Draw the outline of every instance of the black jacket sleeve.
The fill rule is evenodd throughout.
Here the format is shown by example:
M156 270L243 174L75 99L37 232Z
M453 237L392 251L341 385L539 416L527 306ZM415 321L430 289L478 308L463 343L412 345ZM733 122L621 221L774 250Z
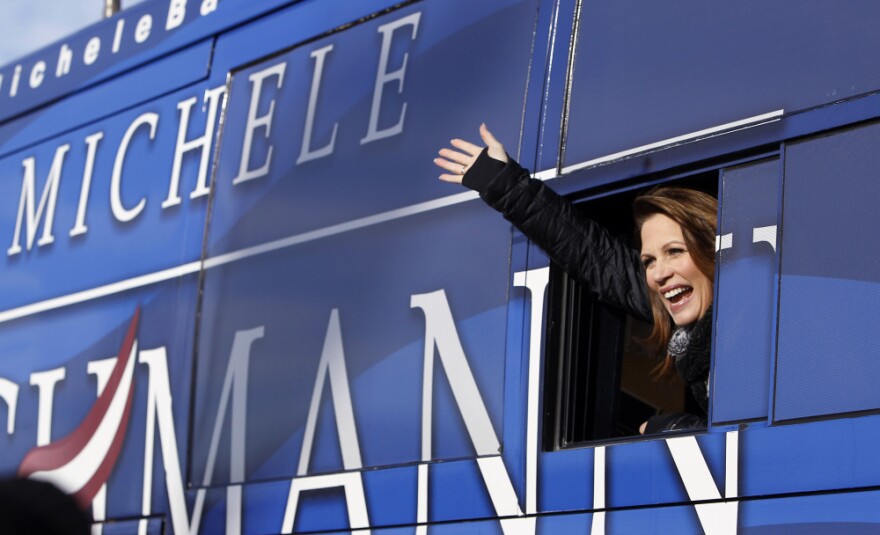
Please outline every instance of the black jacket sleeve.
M583 282L600 301L648 322L652 320L643 267L638 252L613 237L601 226L581 213L566 199L558 195L541 181L530 178L528 171L510 158L506 164L489 157L485 148L463 178L463 185L478 192L485 202L500 212L531 240L541 247L548 255L570 275Z

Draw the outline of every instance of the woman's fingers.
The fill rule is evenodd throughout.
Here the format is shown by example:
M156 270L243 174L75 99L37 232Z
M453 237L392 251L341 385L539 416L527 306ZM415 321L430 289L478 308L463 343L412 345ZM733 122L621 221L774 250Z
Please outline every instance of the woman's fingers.
M450 142L453 147L457 148L462 151L475 158L482 151L482 147L461 139L454 139Z
M465 162L451 161L447 159L443 158L435 158L434 161L435 165L449 172L449 173L463 175L471 162Z
M469 165L474 160L474 156L467 155L447 148L444 148L439 151L439 155L444 159L462 165Z
M461 183L464 175L482 151L483 147L458 138L449 141L452 148L442 148L439 152L439 157L434 159L434 164L447 172L438 177L445 182ZM489 156L502 162L507 162L508 158L502 145L491 133L483 123L480 127L480 136L488 148Z
M485 123L481 123L479 129L480 135L485 144L488 146L495 144L500 145L500 144L494 136L489 130Z
M434 158L434 165L448 172L440 175L440 180L443 180L447 182L454 182L457 184L461 184L461 178L467 170L469 163L448 160L444 158Z
M440 179L448 182L461 183L462 177L480 152L482 148L469 142L459 139L454 139L449 143L458 150L447 148L440 149L439 153L440 157L434 159L434 164L448 172L440 176Z
M480 133L482 140L487 144L489 156L502 162L507 162L508 160L506 152L502 144L492 135L487 126L483 123L480 127Z
M439 177L440 180L452 183L461 184L463 175L457 174L441 174Z

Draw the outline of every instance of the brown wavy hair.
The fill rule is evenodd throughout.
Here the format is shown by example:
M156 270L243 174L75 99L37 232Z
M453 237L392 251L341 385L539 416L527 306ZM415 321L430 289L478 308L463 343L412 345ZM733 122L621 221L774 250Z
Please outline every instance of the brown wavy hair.
M651 189L634 200L633 206L634 220L636 225L638 246L641 246L641 230L644 223L654 214L663 214L680 225L687 249L695 265L710 281L714 281L715 240L717 224L717 199L708 194L697 190L668 186L660 186ZM653 329L646 341L663 359L656 371L659 376L668 376L674 374L674 361L668 354L667 347L674 328L674 324L662 301L662 297L654 292L649 292L653 319Z

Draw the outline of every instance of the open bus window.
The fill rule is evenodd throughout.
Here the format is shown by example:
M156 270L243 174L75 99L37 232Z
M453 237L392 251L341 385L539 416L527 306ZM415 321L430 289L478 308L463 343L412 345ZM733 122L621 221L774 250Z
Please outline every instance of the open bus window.
M701 409L684 382L677 376L660 378L654 370L662 360L644 342L651 332L651 326L597 300L584 285L551 263L548 325L545 372L545 414L544 437L545 449L552 450L603 440L612 440L638 436L640 425L654 415L677 413L701 414ZM583 202L577 205L619 239L633 246L637 245L631 207L636 191ZM696 188L717 196L717 172L703 174L674 185Z

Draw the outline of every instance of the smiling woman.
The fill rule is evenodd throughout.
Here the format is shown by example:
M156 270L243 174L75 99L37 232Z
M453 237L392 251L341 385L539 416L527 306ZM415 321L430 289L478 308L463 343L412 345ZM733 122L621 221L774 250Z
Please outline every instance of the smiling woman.
M655 213L647 218L640 226L642 240L641 257L646 270L646 280L650 290L662 298L661 303L675 324L680 326L693 324L708 310L712 300L712 294L710 277L701 270L691 253L692 248L684 236L681 225L669 217L661 213Z
M686 188L662 187L653 189L635 199L633 209L641 251L615 237L603 226L555 193L542 182L529 178L529 172L507 157L503 147L483 124L479 130L487 149L462 140L453 140L450 148L443 148L434 163L448 172L440 176L441 180L460 183L479 192L481 197L539 246L595 299L613 309L650 323L653 329L646 341L664 361L658 368L662 376L678 375L687 386L698 407L693 411L651 415L638 429L641 434L705 427L708 408L708 385L711 330L712 281L714 274L714 244L716 232L717 200L708 194Z
M653 320L652 335L647 339L665 358L659 369L664 376L673 375L676 371L685 382L704 416L708 413L708 390L711 331L711 307L713 300L712 282L714 275L714 237L716 233L717 199L702 192L685 188L661 187L637 197L633 205L635 219L641 242L641 259L645 269L645 277L650 296ZM704 427L705 420L677 414L650 420L639 429L642 433L686 426Z
M684 188L662 187L650 191L636 198L633 204L634 215L641 242L641 256L651 301L654 332L651 339L663 349L667 346L673 326L684 327L691 325L704 316L712 302L712 280L714 276L714 237L716 233L717 202L714 197L699 191Z

